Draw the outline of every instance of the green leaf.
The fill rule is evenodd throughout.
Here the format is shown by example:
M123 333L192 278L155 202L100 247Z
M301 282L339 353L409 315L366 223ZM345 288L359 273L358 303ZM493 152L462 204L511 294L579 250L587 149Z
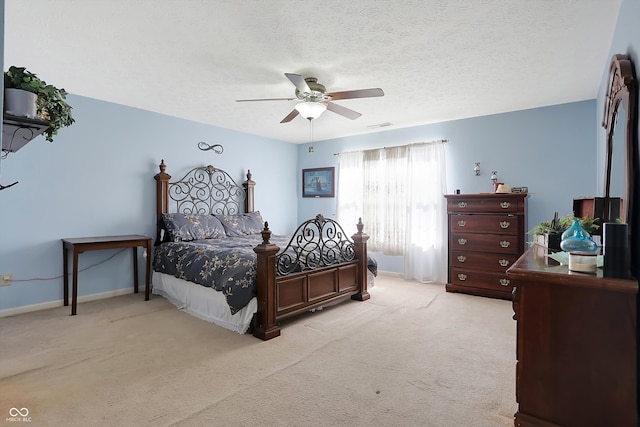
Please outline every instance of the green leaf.
M53 136L57 135L59 128L71 126L75 121L72 116L72 107L68 105L65 101L67 93L64 89L60 89L48 84L35 74L30 72L24 67L19 67L11 66L4 74L4 87L20 89L34 93L38 95L37 102L37 110L39 114L47 114L50 126L44 134L47 141L53 142Z

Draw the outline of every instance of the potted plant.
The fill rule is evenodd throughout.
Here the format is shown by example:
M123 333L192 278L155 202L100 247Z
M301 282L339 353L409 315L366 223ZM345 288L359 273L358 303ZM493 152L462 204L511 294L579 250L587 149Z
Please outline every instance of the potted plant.
M533 243L546 247L550 250L561 250L560 245L562 233L566 230L573 224L574 220L579 219L585 230L591 234L600 227L595 222L599 219L587 217L577 218L573 215L567 215L562 217L558 217L558 212L555 212L552 221L543 221L527 232L527 234L534 235L534 239Z
M46 140L52 142L53 136L57 135L59 128L71 126L75 121L72 116L72 108L66 101L67 92L43 81L37 75L30 72L23 67L18 67L12 66L4 73L5 103L5 110L14 115L28 116L29 112L23 112L16 114L7 103L12 102L13 94L7 94L13 90L17 90L17 92L27 92L33 101L35 100L35 116L49 123L49 127L44 133Z

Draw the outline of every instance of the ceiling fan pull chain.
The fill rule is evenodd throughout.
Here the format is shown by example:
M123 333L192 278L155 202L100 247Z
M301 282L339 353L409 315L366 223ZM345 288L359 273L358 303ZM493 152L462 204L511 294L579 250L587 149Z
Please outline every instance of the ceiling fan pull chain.
M308 149L309 154L310 153L314 152L313 141L313 122L311 118L309 118L310 128L310 145Z

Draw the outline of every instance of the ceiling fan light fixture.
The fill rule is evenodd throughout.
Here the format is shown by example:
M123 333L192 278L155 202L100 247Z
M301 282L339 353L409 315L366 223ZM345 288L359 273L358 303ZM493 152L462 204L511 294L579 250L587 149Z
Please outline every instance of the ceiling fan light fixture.
M295 108L300 114L303 117L307 119L317 119L327 108L327 104L320 102L314 102L307 101L296 104Z

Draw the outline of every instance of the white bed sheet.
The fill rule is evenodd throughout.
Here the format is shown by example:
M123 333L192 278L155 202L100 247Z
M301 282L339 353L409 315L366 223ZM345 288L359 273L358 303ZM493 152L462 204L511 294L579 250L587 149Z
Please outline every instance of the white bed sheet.
M253 297L247 305L234 315L231 314L230 309L223 294L211 288L200 285L163 273L153 271L152 282L152 293L166 298L179 309L201 319L241 334L246 333L251 323L254 314L257 310L257 299ZM374 285L374 275L368 270L368 288L371 289Z
M219 291L162 273L154 271L152 276L153 294L165 297L178 308L196 317L233 331L243 334L247 332L254 314L257 310L257 298L252 298L249 303L233 316L223 294Z

